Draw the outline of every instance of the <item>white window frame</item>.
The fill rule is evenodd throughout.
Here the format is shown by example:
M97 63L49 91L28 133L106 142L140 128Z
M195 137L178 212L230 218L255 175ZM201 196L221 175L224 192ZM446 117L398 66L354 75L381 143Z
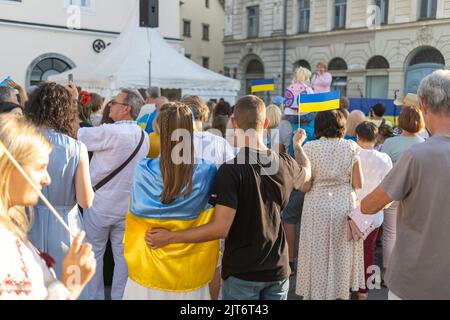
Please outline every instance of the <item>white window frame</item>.
M338 4L336 0L334 0L332 13L333 11L333 22L332 20L334 30L339 30L346 29L347 20L347 16L348 2L345 0L338 0L343 2L344 3L339 3ZM342 16L344 17L340 16L339 23L343 22L343 26L337 26L336 23L336 11L339 6L340 10L340 13L344 15Z
M250 5L246 7L246 22L247 20L246 26L246 30L247 38L258 38L260 35L260 13L261 15L260 6L258 5ZM249 28L249 23L250 19L249 10L251 9L256 9L256 13L254 17L256 21L255 20L256 35L250 35Z
M81 1L83 0L64 0L65 2L64 7L67 9L69 6L74 5L79 6L82 13L87 13L94 14L95 12L96 5L95 0L86 0L89 4L89 6L81 6Z
M380 2L380 7L381 13L380 11L381 17L381 24L384 25L389 24L389 16L390 12L389 11L390 2L389 0L372 0L372 5L378 5L378 1Z
M17 1L13 0L0 0L0 4L2 4L17 5L22 4L22 0Z
M438 8L439 2L440 1L436 0L436 12L434 16L430 16L430 14L432 11L433 4L432 6L433 0L427 0L427 9L426 16L421 17L422 13L421 11L422 5L422 0L419 0L418 3L418 20L436 19L438 14Z
M311 14L311 1L309 1L309 6L306 8L301 7L301 4L302 0L298 0L298 28L297 32L300 33L308 33L310 32ZM306 13L304 12L308 12L308 24L306 32L301 30L302 20L302 13Z

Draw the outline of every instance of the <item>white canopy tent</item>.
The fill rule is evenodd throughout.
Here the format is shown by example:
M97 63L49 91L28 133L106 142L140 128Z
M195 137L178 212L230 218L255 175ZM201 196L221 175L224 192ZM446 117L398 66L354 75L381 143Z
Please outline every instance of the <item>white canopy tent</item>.
M182 95L197 95L206 100L223 98L231 103L235 102L240 86L240 82L206 69L187 58L169 45L155 29L139 28L139 9L138 0L136 0L127 26L117 39L94 59L85 64L61 74L52 76L50 80L62 83L67 83L68 75L73 74L74 82L84 89L95 92L107 97L112 96L121 88L149 88L149 59L151 46L151 85L164 89L181 89Z

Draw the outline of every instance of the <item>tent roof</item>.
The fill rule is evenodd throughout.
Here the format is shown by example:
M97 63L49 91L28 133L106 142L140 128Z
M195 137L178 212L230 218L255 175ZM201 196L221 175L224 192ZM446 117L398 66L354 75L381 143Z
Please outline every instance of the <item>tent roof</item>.
M127 27L113 43L92 60L85 64L61 74L50 77L52 81L65 82L69 74L73 73L74 81L79 86L93 89L116 90L123 87L146 88L149 84L149 70L150 42L151 44L151 85L168 89L180 89L191 92L196 91L216 92L220 95L236 96L240 88L240 82L206 69L187 58L169 45L155 29L139 28L139 7L136 0Z

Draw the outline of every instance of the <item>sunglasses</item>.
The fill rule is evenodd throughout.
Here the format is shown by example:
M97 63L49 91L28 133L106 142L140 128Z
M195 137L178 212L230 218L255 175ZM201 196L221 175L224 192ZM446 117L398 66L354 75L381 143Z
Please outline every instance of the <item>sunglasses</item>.
M112 100L114 101L112 101L108 104L111 106L115 105L119 104L117 105L129 106L129 104L120 103L116 101Z

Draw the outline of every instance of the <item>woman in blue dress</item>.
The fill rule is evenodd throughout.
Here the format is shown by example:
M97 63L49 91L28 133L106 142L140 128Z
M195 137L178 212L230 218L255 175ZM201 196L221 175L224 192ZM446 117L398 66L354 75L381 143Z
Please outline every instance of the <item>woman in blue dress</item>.
M77 111L75 101L77 95L76 88L72 86L68 88L54 83L44 83L37 88L31 96L25 111L26 115L34 124L38 126L53 146L48 168L52 184L43 188L42 192L53 205L75 235L83 229L82 217L78 210L77 203L83 208L87 208L92 205L94 194L89 173L89 161L86 146L74 139L77 121ZM33 208L34 214L34 221L29 234L29 239L40 251L48 253L55 261L55 271L58 277L61 277L62 262L73 240L69 234L49 211L50 210L41 201ZM86 298L85 294L79 298Z

